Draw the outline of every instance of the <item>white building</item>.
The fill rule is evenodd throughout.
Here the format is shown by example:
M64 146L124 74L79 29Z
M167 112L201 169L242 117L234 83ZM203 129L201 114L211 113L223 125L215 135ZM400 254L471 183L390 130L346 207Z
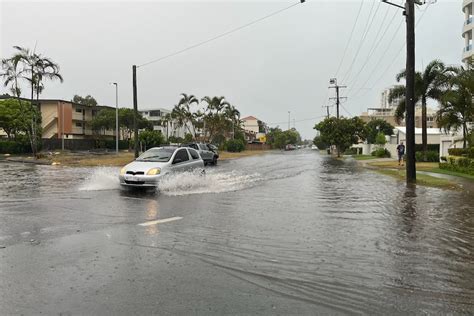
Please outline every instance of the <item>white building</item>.
M465 16L464 19L464 23L463 28L462 35L465 41L465 45L464 45L462 57L462 61L465 62L474 55L473 46L473 30L474 26L473 21L473 4L474 0L463 0L463 11Z
M260 132L259 127L258 121L259 121L256 117L252 116L248 116L246 117L241 119L241 121L243 122L242 129L243 127L244 131L251 132L255 134L259 133Z
M190 131L184 126L179 127L175 120L171 120L166 124L165 120L165 116L171 113L171 110L166 109L162 108L155 108L153 109L147 109L139 111L143 117L150 121L153 125L153 129L159 131L164 135L167 140L169 136L179 137L184 138L187 133Z

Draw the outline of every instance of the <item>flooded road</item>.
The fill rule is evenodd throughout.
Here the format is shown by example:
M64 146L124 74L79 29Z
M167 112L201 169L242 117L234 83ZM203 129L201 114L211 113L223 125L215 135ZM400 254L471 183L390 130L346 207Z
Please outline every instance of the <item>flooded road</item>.
M312 151L301 150L228 161L208 170L205 178L192 174L177 175L164 182L158 193L121 190L116 177L119 168L74 168L0 163L0 242L5 248L0 249L0 304L3 314L195 314L414 314L474 314L474 194L423 187L407 188L403 183L361 168L353 161L335 160Z

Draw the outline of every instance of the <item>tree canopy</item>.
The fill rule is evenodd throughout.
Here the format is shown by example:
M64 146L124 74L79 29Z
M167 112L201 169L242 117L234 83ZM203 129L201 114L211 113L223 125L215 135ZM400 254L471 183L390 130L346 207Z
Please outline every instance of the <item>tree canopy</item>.
M98 103L97 102L91 95L86 95L88 96L84 97L78 95L74 95L72 102L88 106L92 107L97 106Z

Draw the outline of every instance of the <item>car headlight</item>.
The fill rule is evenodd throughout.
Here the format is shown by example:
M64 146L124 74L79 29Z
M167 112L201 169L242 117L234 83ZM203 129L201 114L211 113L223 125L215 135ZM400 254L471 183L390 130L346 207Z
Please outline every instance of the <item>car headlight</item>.
M126 169L124 166L120 171L120 175L124 175L126 173Z
M154 169L150 169L147 173L147 175L157 175L161 173L161 169L159 168L152 168Z

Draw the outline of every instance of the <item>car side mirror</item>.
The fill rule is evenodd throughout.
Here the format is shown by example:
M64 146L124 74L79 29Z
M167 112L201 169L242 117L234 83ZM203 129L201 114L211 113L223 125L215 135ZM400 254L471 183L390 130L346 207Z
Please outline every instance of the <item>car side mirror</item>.
M172 163L172 164L176 164L182 162L182 159L178 158L175 158Z

